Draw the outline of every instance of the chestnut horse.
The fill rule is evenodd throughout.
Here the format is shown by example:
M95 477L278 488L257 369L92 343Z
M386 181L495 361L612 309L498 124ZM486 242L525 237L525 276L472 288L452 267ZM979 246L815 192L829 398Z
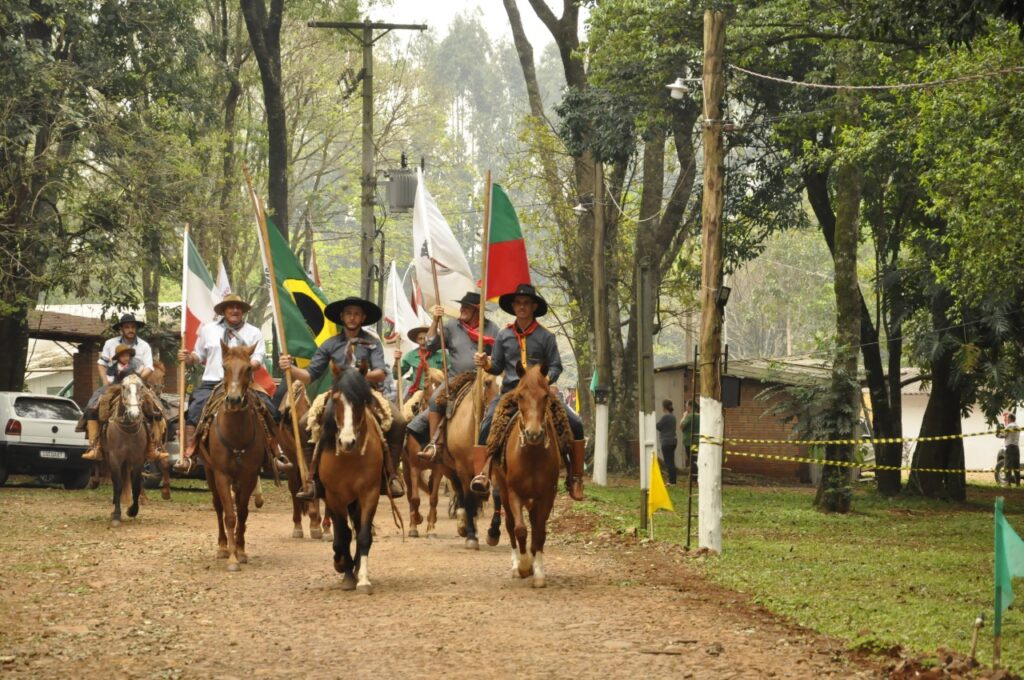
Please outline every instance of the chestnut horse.
M207 435L199 444L199 451L203 458L207 482L212 494L218 523L218 558L228 560L227 571L239 572L241 563L246 563L245 534L250 498L256 485L266 452L266 439L256 403L258 398L250 388L253 373L251 358L256 346L229 347L221 341L224 376L221 387L224 391L224 400L215 413Z
M420 461L416 455L420 449L420 445L411 434L406 434L401 456L403 474L408 497L410 520L409 537L414 538L419 536L418 527L424 521L420 511L420 490L430 491L431 506L426 532L427 536L435 535L437 495L440 482L443 476L438 465L429 465ZM413 397L419 407L416 412L426 408L433 393L444 384L444 374L436 369L429 369L422 389L416 392ZM417 414L409 408L411 402L407 401L402 409L406 420L410 420ZM422 478L423 473L430 473L426 483Z
M385 440L371 407L375 402L370 385L359 370L349 367L341 369L331 364L335 377L323 417L321 434L316 446L321 447L318 471L328 515L334 526L334 569L343 576L341 589L372 593L372 586L368 573L368 556L373 540L373 522L379 498L385 451ZM350 549L354 531L356 550L354 558Z
M302 485L296 450L293 440L293 431L290 411L286 410L282 412L281 424L278 431L278 442L293 466L287 473L288 488L292 497L293 538L304 538L304 530L302 519L304 514L309 516L309 538L320 540L324 534L319 507L319 501L300 501L294 497ZM296 380L292 387L295 408L299 421L300 450L305 459L307 467L311 464L311 448L308 444L310 436L306 421L310 406L304 384ZM283 402L287 405L287 396Z
M111 514L111 527L118 527L121 523L122 492L126 482L130 483L132 502L127 511L128 517L136 517L139 509L139 498L142 488L142 472L149 438L149 434L142 409L142 391L146 386L138 375L133 373L125 377L120 384L120 396L113 401L114 409L103 431L103 445L113 487L113 510Z
M524 370L520 363L517 368L520 379L514 393L518 408L503 446L503 458L500 465L494 465L492 475L496 482L505 514L505 524L512 546L513 577L525 578L533 574L533 587L545 587L543 552L546 535L546 523L552 509L556 493L561 463L558 437L549 414L550 393L546 365L535 365ZM528 511L530 524L530 552L526 550L527 529L523 514L524 509Z

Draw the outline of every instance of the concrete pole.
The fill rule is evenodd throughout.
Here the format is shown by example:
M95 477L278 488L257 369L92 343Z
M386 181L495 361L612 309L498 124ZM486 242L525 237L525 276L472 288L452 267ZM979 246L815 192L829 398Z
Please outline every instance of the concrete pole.
M610 362L608 342L607 295L605 283L605 229L604 206L603 166L598 160L594 169L594 234L592 258L595 344L594 369L599 374L596 398L594 464L592 478L594 483L604 487L607 483L609 413L608 397L610 387Z
M718 552L722 549L722 463L724 428L720 372L722 333L722 309L716 301L722 280L722 244L721 221L724 204L724 148L722 136L722 102L725 86L723 70L725 43L725 13L708 9L704 14L703 115L704 171L702 214L702 271L700 349L700 435L698 458L699 477L698 530L699 547Z
M361 176L361 298L368 300L372 300L372 285L371 274L374 263L374 244L375 230L374 207L375 179L373 134L373 117L374 113L373 96L373 27L369 20L365 20L362 27L363 68L362 89L362 153Z

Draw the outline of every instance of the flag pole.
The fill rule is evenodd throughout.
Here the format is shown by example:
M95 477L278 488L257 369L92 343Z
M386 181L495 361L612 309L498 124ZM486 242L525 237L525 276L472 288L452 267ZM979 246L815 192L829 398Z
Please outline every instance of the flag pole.
M395 331L398 336L398 341L397 346L401 354L401 332L398 328L398 294L396 281L391 281L390 286L392 297L391 305L395 315L393 322L393 326ZM401 358L396 356L393 370L397 377L397 404L399 411L403 410L404 381L401 371ZM397 269L392 259L391 266L391 270L397 277Z
M994 636L993 641L993 658L992 665L993 669L998 669L1001 661L1001 644L1002 602L1003 596L1000 575L1000 563L1003 558L1004 547L1000 527L1000 522L1002 511L1003 498L998 496L995 502L994 521L994 527L995 587L993 629Z
M488 262L491 214L492 174L487 169L485 183L484 210L481 256L481 300L478 325L478 353L484 353L484 346L487 293ZM474 442L479 441L480 431L484 408L483 401L483 367L478 367L474 388Z
M404 407L403 403L404 401L403 397L404 391L404 382L401 370L401 359L396 357L395 362L394 371L397 375L397 381L398 385L397 394L397 405L400 412Z
M188 269L188 248L190 225L186 222L184 226L183 245L182 278L182 293L180 327L180 350L186 350L187 334ZM185 381L186 365L182 360L178 365L178 383L179 405L178 433L179 449L183 450L182 445L182 436L184 432L186 395L185 394Z
M453 403L449 389L448 366L445 337L443 323L438 323L438 332L441 348L444 375L445 391L448 398L448 405ZM440 298L437 270L437 262L431 255L431 265L432 279L435 298L435 305L441 305Z
M252 182L247 167L243 163L243 171L256 214L259 231L260 243L269 278L268 282L273 306L274 319L280 348L283 354L288 354L287 345L282 321L282 317L275 276L272 255L269 248L269 236L261 202L253 189ZM298 420L298 416L292 393L292 373L290 368L285 372L287 405L291 413L292 431L296 457L299 468L300 477L304 483L310 481L309 473L303 453Z

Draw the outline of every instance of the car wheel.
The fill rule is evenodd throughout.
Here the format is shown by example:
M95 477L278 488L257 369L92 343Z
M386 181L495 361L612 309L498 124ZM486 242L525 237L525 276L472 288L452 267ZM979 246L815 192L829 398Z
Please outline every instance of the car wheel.
M8 477L8 471L7 467L6 462L0 460L0 486L3 486L5 484Z
M80 490L86 488L89 482L91 475L91 468L86 468L81 470L73 470L62 474L61 478L63 485L66 490Z
M994 471L995 481L1000 485L1008 485L1008 475L1005 466L1005 461L1001 458L997 463Z

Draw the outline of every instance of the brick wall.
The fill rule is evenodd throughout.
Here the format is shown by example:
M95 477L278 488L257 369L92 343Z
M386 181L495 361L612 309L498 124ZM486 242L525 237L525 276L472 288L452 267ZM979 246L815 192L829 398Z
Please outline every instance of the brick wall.
M791 435L791 428L781 423L777 417L763 414L777 398L755 401L755 397L771 385L756 379L742 378L740 390L740 406L724 409L725 437L749 439L788 439ZM809 473L806 464L727 455L730 450L754 453L801 457L808 457L807 448L787 445L740 443L727 443L725 449L726 456L723 467L733 472L759 475L782 479L809 481ZM656 373L655 388L659 414L661 401L664 397L673 400L677 417L682 420L686 402L692 398L692 374L688 368L661 371ZM699 396L699 381L696 389Z
M73 378L74 382L73 399L80 407L84 408L90 397L99 385L99 380L96 367L99 356L99 347L96 343L87 342L79 345L78 350L73 357Z

